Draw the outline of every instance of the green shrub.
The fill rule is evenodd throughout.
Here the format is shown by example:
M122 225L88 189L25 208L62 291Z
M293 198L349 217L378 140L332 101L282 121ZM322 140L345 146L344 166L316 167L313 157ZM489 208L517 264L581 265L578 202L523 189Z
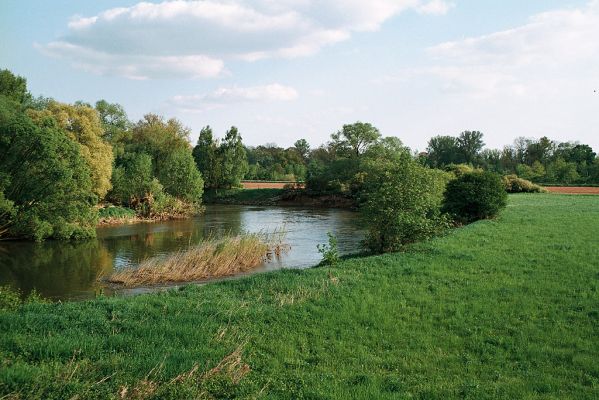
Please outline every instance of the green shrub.
M361 210L369 230L365 243L372 252L387 252L400 250L404 245L428 238L440 232L448 226L448 220L440 211L445 187L452 174L423 167L408 155L398 160L390 161L379 160L368 165L364 183L361 202Z
M506 206L507 200L507 192L500 176L494 173L488 172L474 172L465 174L448 183L444 196L443 211L448 213L454 217L456 221L466 223L472 222L477 220L491 218L497 215L500 210Z
M543 193L547 191L544 188L525 179L520 178L516 175L507 175L502 178L505 188L508 193Z
M317 248L319 252L323 257L322 264L325 265L332 266L336 265L339 261L339 257L338 246L337 238L331 232L327 232L328 240L328 244L318 244Z
M109 207L104 207L99 210L99 218L104 219L123 219L134 218L136 214L134 210L127 208L115 206L111 206Z

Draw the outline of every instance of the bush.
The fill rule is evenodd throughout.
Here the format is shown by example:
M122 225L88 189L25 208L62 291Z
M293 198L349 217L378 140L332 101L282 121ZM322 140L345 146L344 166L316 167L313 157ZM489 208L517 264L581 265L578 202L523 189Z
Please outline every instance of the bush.
M497 215L500 210L506 206L507 200L507 193L503 182L499 175L489 172L475 172L465 174L449 183L445 192L444 198L443 211L448 213L454 217L456 221L466 223L472 222L477 220L491 218Z
M339 258L338 245L337 238L330 232L327 233L328 239L328 244L318 244L317 248L319 252L323 256L322 265L335 266L339 262Z
M507 175L502 178L505 189L508 193L543 193L547 191L544 188L525 179L520 178L516 175Z
M398 160L390 161L379 160L368 165L361 197L361 209L369 230L365 243L372 252L386 252L400 250L404 245L428 238L445 229L448 225L447 218L442 215L440 211L445 187L451 175L443 171L431 169L421 166L408 155Z
M136 215L135 211L131 209L117 206L111 206L105 207L100 209L98 215L100 219L130 219L135 217Z

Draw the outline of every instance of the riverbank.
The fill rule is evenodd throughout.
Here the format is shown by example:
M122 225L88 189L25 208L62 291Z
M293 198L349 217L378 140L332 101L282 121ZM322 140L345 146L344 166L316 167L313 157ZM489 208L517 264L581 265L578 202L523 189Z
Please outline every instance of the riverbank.
M596 398L599 393L599 285L598 278L599 196L510 195L509 205L497 221L481 221L417 246L404 253L346 260L333 268L274 272L236 280L128 298L104 298L81 303L31 304L13 312L0 312L0 355L0 396L10 394L15 398L162 398L392 398Z
M245 205L266 206L299 206L303 207L355 209L356 205L354 199L345 196L333 194L315 194L303 189L231 189L225 190L222 189L218 190L212 190L204 192L204 203L209 204Z

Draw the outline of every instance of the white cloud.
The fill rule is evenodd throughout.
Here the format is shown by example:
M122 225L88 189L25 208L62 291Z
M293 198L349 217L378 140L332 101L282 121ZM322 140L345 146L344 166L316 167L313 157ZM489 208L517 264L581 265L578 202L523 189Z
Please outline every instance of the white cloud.
M236 86L219 88L210 93L201 95L184 96L182 95L173 97L169 103L175 107L183 111L190 112L202 111L219 107L229 104L242 103L265 102L291 101L298 98L298 92L292 87L274 83L269 85L248 87L240 87Z
M135 56L123 55L119 56L64 42L53 42L45 46L36 45L45 55L61 58L71 58L76 67L94 73L104 75L117 75L132 79L142 80L159 77L210 78L221 75L224 69L224 61L201 55L167 56L149 56L143 55Z
M187 77L215 77L223 72L225 61L233 59L251 61L267 58L290 58L308 56L316 53L324 47L347 40L356 32L377 30L389 19L408 9L415 9L419 12L438 14L445 13L449 6L445 1L401 0L248 0L217 0L187 1L178 0L159 3L140 2L130 7L113 8L89 17L76 16L68 23L68 34L42 47L45 53L70 60L75 65L100 74L111 74L134 78L153 78L166 76Z
M395 76L386 77L386 81L406 82L411 77L425 75L437 78L440 82L440 89L447 92L468 94L479 97L492 96L502 93L520 96L537 96L548 93L556 93L586 82L591 87L599 78L599 40L595 40L599 35L599 1L592 1L586 7L571 9L563 9L546 12L533 16L522 26L477 37L444 43L431 47L427 51L430 56L430 65L419 69L403 71Z
M442 0L433 0L416 7L417 11L423 14L438 15L444 15L448 13L455 5L454 3Z

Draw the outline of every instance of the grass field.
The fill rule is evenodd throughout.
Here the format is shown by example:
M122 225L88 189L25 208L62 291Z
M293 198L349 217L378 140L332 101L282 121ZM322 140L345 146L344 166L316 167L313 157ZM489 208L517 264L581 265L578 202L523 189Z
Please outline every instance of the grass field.
M511 195L509 205L497 221L483 221L452 232L446 236L415 246L406 253L346 260L334 268L274 272L226 282L130 298L104 298L83 303L29 304L14 312L0 312L0 393L13 398L67 399L72 398L201 398L408 399L489 398L599 399L599 196Z

